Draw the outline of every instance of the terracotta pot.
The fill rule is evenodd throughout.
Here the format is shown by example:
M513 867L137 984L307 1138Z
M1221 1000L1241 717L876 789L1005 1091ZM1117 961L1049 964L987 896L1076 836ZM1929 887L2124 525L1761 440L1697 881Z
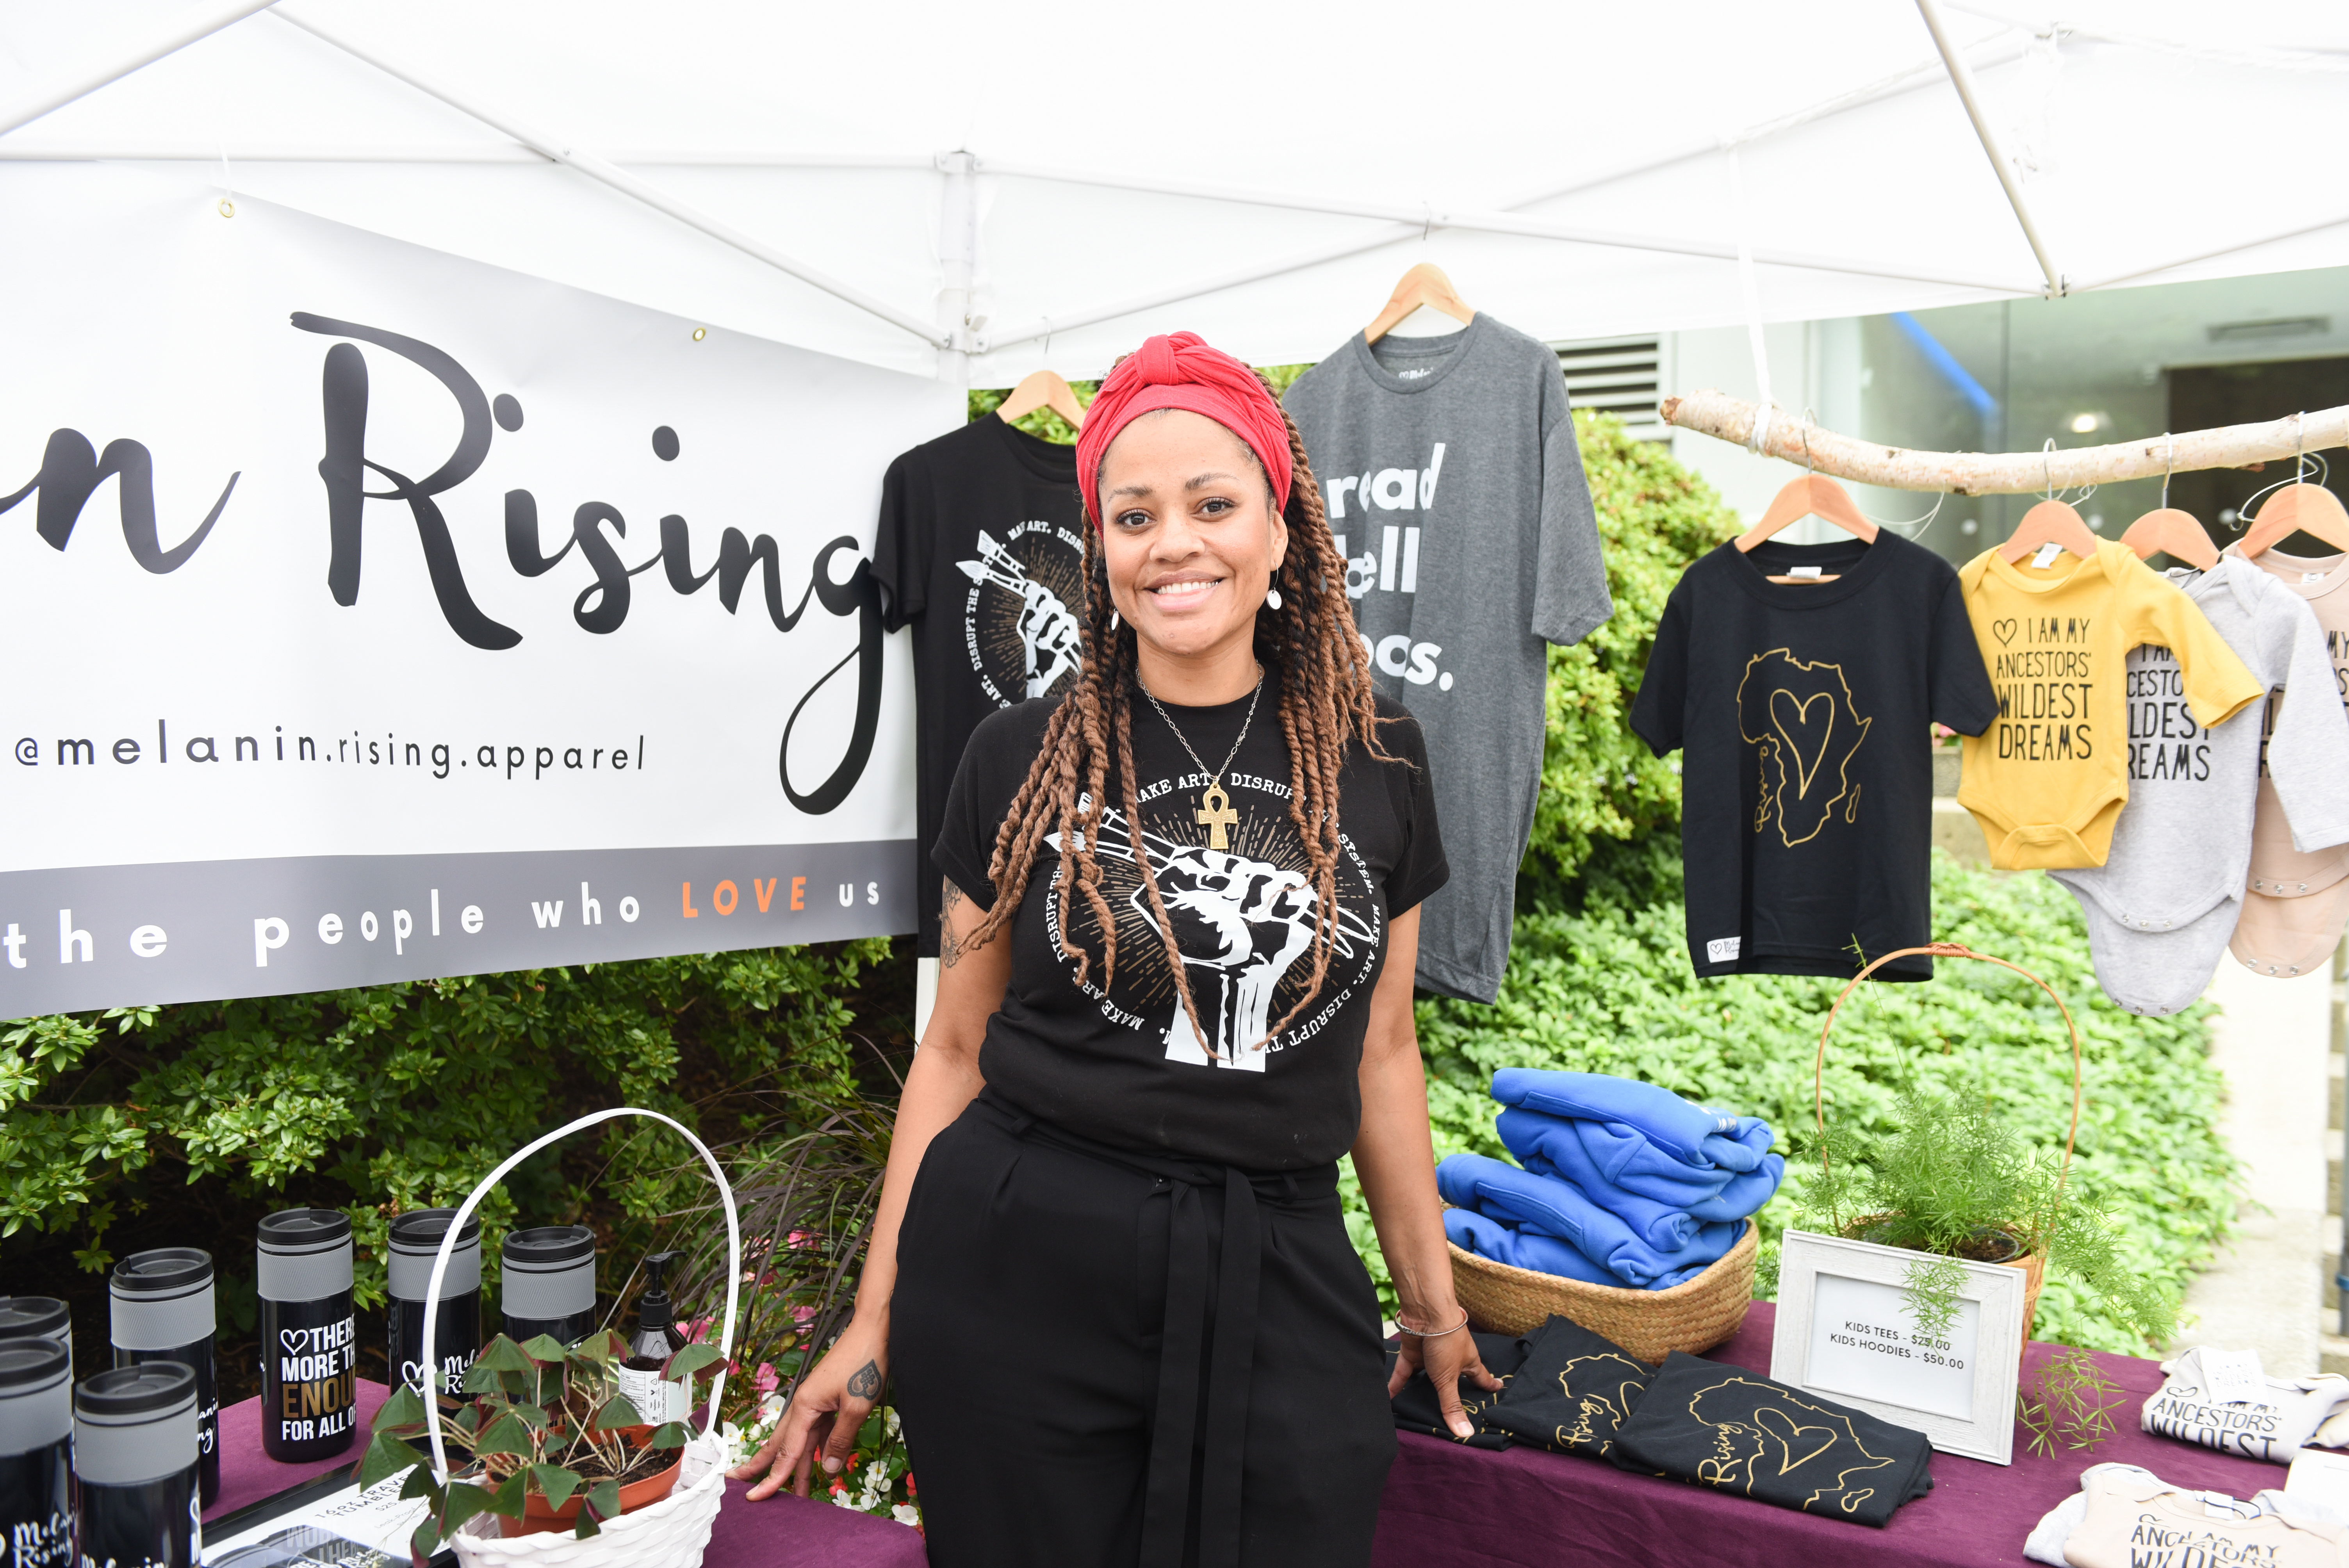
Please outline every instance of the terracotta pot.
M2021 1272L2024 1275L2023 1318L2021 1339L2023 1351L2027 1351L2046 1265L2044 1252L2021 1253L2021 1243L2008 1233L2001 1232L2000 1236L2013 1243L2017 1255L1992 1260L1960 1260L1964 1261L1986 1261ZM1866 1241L1872 1244L1885 1245L1868 1233L1881 1230L1890 1215L1870 1215L1855 1222L1845 1233L1847 1239Z
M576 1518L587 1489L581 1490L557 1509L542 1494L534 1491L525 1493L525 1512L521 1520L506 1519L502 1522L502 1535L509 1537L574 1529ZM665 1499L675 1486L681 1469L682 1453L664 1470L621 1486L619 1495L622 1514L632 1512Z

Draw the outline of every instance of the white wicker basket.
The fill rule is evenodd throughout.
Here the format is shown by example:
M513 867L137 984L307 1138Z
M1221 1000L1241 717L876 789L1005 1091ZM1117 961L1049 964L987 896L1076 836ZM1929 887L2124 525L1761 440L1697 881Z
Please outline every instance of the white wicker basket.
M508 1539L500 1535L501 1516L481 1513L466 1522L448 1542L466 1568L699 1568L723 1497L731 1452L719 1428L719 1411L728 1367L721 1360L710 1390L704 1429L684 1449L678 1483L666 1499L603 1524L599 1534L583 1540L561 1530ZM480 1202L507 1173L531 1155L573 1133L617 1117L636 1116L661 1121L688 1140L700 1155L720 1195L728 1229L727 1304L719 1349L730 1358L737 1319L741 1253L736 1202L722 1171L707 1146L688 1129L660 1113L626 1107L593 1113L540 1138L506 1160L472 1191L447 1228L434 1261L425 1300L437 1300L455 1242ZM437 1398L425 1400L434 1472L445 1482L449 1473ZM435 1314L427 1313L419 1364L435 1367Z

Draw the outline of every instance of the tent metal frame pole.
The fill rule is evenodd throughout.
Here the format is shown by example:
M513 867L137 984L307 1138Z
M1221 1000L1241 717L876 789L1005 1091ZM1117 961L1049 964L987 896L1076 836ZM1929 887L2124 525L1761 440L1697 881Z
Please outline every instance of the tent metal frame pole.
M978 171L991 174L1387 222L1429 232L1444 229L1720 260L1737 260L1740 253L1733 243L1589 227L1525 217L1508 211L1472 211L1350 201L1209 183L1134 178L1056 169L1009 160L979 160ZM1901 265L1801 253L1757 250L1751 254L1761 264L1798 267L2016 294L2037 292L2002 280L1926 272Z
M938 154L934 162L946 181L939 213L938 250L941 284L936 304L938 323L947 338L937 350L939 379L966 391L969 385L973 335L970 320L971 294L975 278L978 240L976 159L965 150Z
M2060 299L2069 291L2039 232L2014 172L1980 103L1972 73L1961 52L1951 42L1936 0L1916 0L1917 5L1944 64L1949 77L1992 167L2032 252L2046 281L2046 296Z
M465 94L425 77L313 21L279 9L275 14L280 20L489 126L544 156L851 305L874 315L941 349L948 346L947 335L916 317L737 230L562 139L546 135Z
M180 50L274 5L277 0L234 0L233 4L212 10L192 25L141 45L136 51L101 68L97 74L36 91L33 96L0 108L0 137L5 135Z
M2074 292L2085 292L2128 284L2163 273L2349 223L2349 211L2331 217L2300 224L2251 240L2231 243L2082 284L2073 285Z
M2175 433L2116 444L2023 453L1951 453L1904 449L1840 435L1774 410L1760 451L1837 478L1886 488L1970 495L2039 493L2043 490L2162 476L2166 472L2241 467L2349 444L2349 404L2271 421ZM1665 424L1747 446L1759 411L1754 403L1707 389L1663 400L1659 412Z

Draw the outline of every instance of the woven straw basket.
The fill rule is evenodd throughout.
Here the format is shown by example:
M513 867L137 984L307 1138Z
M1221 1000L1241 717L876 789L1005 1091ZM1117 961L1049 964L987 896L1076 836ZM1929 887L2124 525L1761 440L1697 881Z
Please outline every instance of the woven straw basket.
M2062 996L2042 978L2006 960L1976 952L1959 944L1935 944L1893 951L1870 963L1847 986L1830 1010L1823 1025L1815 1068L1815 1120L1820 1134L1824 1137L1824 1063L1829 1036L1841 1008L1859 985L1878 967L1896 959L1913 954L1983 961L2003 967L2034 983L2056 1003L2069 1031L2074 1068L2072 1116L2064 1158L2063 1171L2067 1179L2084 1103L2083 1048L2077 1026ZM2016 1270L2025 1276L2021 1346L2027 1353L2036 1306L2044 1282L2046 1259L2044 1251L2027 1253L2000 1264ZM1904 1249L1882 1248L1886 1252L1903 1253Z
M448 1542L466 1568L699 1568L723 1498L731 1448L719 1433L719 1412L728 1366L721 1361L710 1390L704 1429L684 1449L677 1484L665 1499L603 1524L598 1534L582 1540L562 1531L503 1538L500 1515L482 1513L466 1521ZM719 1349L730 1358L736 1327L741 1252L735 1197L710 1150L688 1130L660 1113L623 1107L593 1113L540 1138L506 1160L472 1191L443 1233L424 1299L437 1301L455 1242L480 1202L509 1171L536 1151L581 1130L620 1117L646 1117L673 1128L698 1150L719 1192L728 1227L729 1256L727 1302ZM437 1398L425 1401L434 1470L445 1480L449 1472ZM436 1367L433 1335L439 1314L426 1314L419 1362Z
M1503 1264L1450 1244L1455 1291L1475 1329L1516 1336L1527 1335L1556 1314L1605 1336L1640 1360L1661 1363L1671 1350L1698 1353L1722 1344L1741 1327L1751 1303L1759 1246L1757 1227L1749 1218L1739 1242L1704 1272L1673 1287L1653 1291L1602 1286Z

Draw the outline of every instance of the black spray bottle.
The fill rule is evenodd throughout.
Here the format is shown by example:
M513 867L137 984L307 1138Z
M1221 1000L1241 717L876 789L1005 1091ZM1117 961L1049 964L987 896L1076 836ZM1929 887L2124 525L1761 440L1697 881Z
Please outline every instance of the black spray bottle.
M660 1375L669 1358L688 1345L687 1336L676 1324L672 1301L665 1287L664 1276L684 1255L673 1251L648 1255L643 1262L648 1282L637 1303L637 1326L617 1373L620 1389L648 1423L687 1420L690 1396L685 1383L665 1381Z

